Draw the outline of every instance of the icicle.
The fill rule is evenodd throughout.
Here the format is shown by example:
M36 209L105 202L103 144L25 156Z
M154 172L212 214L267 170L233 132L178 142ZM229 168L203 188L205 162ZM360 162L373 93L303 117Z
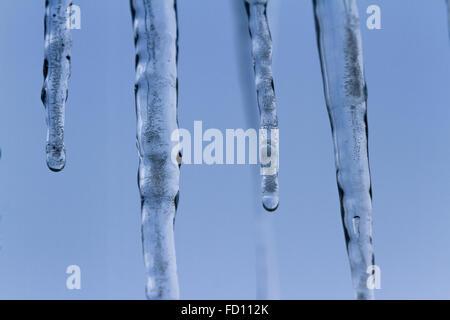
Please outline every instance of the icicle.
M367 284L368 275L366 271L369 266L374 264L374 259L372 243L372 223L371 184L368 153L367 102L367 94L363 68L362 46L356 0L313 0L316 20L316 27L323 77L326 101L331 124L335 151L335 158L337 181L340 196L342 217L347 247L355 290L358 299L373 299L373 290L368 289Z
M171 133L178 129L177 116L177 32L176 0L130 0L134 29L136 53L136 82L135 91L137 122L137 144L139 156L139 166L138 181L141 198L142 212L142 235L144 259L147 273L147 281L146 294L149 299L178 299L179 295L174 238L174 223L178 200L179 180L179 166L171 160L172 150L176 147L176 143L171 141Z
M260 115L260 125L262 136L260 134L260 151L263 155L267 153L272 159L276 158L277 164L272 163L270 170L262 162L261 169L261 177L262 199L264 208L269 211L275 211L279 206L278 183L278 120L276 111L276 107L274 87L272 72L272 41L266 12L268 0L245 0L249 23L249 29L252 42L252 49L258 104Z
M65 165L66 158L64 142L64 129L65 105L68 94L68 80L70 76L70 58L72 43L69 22L69 14L68 9L71 4L71 0L47 0L45 6L45 55L43 71L44 75L44 81L41 98L46 110L47 134L46 152L47 164L50 170L57 172L62 170Z
M275 300L280 298L276 253L274 241L274 233L270 218L271 218L260 205L259 202L255 202L251 211L254 215L255 239L255 253L256 299L261 300L271 299ZM248 127L253 128L258 125L258 119L257 102L254 98L255 93L254 74L252 65L251 48L251 41L245 31L248 30L248 21L244 6L245 1L230 1L233 15L235 18L234 24L235 28L236 52L236 60L239 72L238 74L240 91L245 106L244 111L246 122ZM260 187L253 188L252 186L250 193L252 200L260 193ZM250 173L254 181L258 180L255 170L260 169L252 167Z

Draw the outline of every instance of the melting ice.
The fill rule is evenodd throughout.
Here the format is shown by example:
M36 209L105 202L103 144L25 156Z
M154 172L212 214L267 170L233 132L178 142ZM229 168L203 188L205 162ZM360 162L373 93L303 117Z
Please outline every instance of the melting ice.
M354 288L358 299L373 299L373 290L367 288L368 267L375 264L372 243L372 197L368 150L367 103L367 92L363 68L362 46L357 6L355 0L314 0L314 7L318 42L325 92L325 97L331 124L335 154L336 175L341 204L341 211Z
M249 29L252 45L252 52L259 112L260 112L260 128L276 133L267 135L265 140L260 141L260 150L266 153L260 158L269 157L278 159L278 120L276 108L274 85L272 73L272 41L267 16L267 8L268 0L245 0L246 8L248 16ZM269 211L274 211L278 208L279 200L278 168L274 171L267 170L266 166L262 163L261 172L261 178L262 200L264 208Z
M70 65L72 43L69 20L69 13L68 9L71 4L71 0L47 0L45 8L45 55L43 71L44 77L44 81L41 96L46 112L47 133L46 154L47 164L50 170L55 171L60 171L64 168L66 160L66 153L64 143L64 134L65 106L68 95L68 82L70 75Z

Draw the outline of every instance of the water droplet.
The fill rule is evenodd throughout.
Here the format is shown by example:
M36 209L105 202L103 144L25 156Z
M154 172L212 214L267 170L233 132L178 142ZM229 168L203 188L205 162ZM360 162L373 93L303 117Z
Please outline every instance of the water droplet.
M270 195L263 195L262 200L263 206L267 211L272 212L276 210L278 208L279 204L279 198L277 194L274 193Z

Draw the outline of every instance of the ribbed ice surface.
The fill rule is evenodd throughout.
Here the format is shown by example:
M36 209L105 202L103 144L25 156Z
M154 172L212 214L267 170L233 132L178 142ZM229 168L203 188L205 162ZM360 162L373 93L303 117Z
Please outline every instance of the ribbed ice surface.
M267 16L267 6L268 0L246 0L246 6L249 23L249 28L252 44L252 51L259 112L260 112L260 128L267 131L265 138L260 141L263 151L270 155L278 157L278 122L273 79L272 72L272 41ZM261 176L262 200L264 208L269 211L275 211L278 207L279 203L278 164L278 160L275 170L269 170L262 164ZM276 136L272 135L271 132L276 132Z
M65 105L68 94L68 82L70 75L70 58L72 42L70 28L67 24L69 17L68 7L71 5L71 0L47 0L45 7L45 55L43 71L44 75L44 81L41 98L46 110L47 133L46 156L48 168L54 171L59 171L64 168L66 159L64 140Z
M373 290L367 289L367 267L374 264L374 257L372 243L372 222L371 183L368 152L367 102L367 91L364 77L362 48L358 12L355 0L315 0L314 5L316 25L325 91L326 102L331 123L334 144L337 181L341 204L341 210L348 253L351 267L353 283L358 299L373 299Z
M174 240L174 224L178 199L179 183L179 166L171 160L171 152L177 143L171 141L171 133L178 128L177 119L177 33L176 2L172 0L131 0L136 52L136 83L135 90L137 121L137 145L139 157L138 181L142 206L142 235L144 259L147 275L146 295L150 299L178 299L179 295Z

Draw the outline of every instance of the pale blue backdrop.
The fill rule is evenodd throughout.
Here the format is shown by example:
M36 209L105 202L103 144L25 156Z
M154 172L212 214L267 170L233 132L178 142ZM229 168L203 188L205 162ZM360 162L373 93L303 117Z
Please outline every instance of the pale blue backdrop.
M67 167L58 175L45 168L45 119L40 97L42 81L44 0L1 0L0 8L0 144L3 154L0 163L0 298L50 299L144 298L144 271L140 239L140 202L136 183L137 155L135 146L134 81L134 51L128 0L74 0L82 9L82 29L73 31L72 73L67 108L66 129ZM450 298L450 104L450 51L444 0L359 0L369 99L370 150L373 179L374 241L377 264L382 268L381 289L376 292L377 298ZM280 297L286 299L352 299L353 295L340 217L330 129L324 102L311 0L281 0L278 19L271 17L274 28L274 72L279 111L281 148L280 167L281 204L269 220L273 227L275 254L271 261L278 271ZM180 200L176 228L176 241L181 297L187 299L251 299L255 297L255 210L260 210L256 166L188 166L182 167ZM247 36L243 10L237 19L233 0L179 0L180 53L179 58L179 125L192 130L194 120L202 120L204 128L247 128L256 110L244 88L247 52L240 46L239 35ZM365 27L366 7L376 3L382 8L382 30L369 30ZM78 264L82 271L82 290L66 290L66 266Z

